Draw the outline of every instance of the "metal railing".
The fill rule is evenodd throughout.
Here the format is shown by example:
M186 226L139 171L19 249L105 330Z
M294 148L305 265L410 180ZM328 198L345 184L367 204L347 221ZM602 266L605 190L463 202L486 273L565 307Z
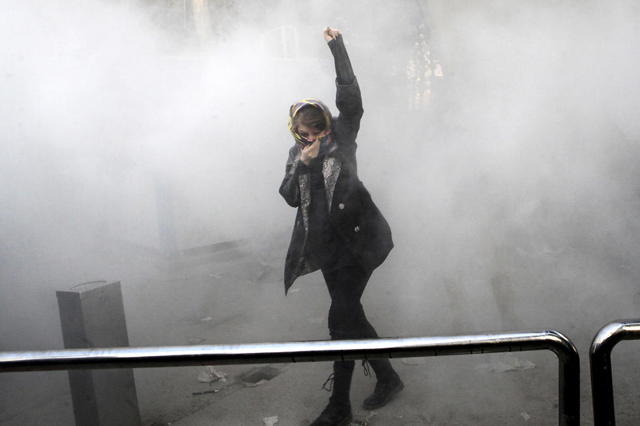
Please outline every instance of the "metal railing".
M559 361L559 425L579 425L580 392L579 355L573 343L561 333L553 330L547 330L542 332L520 332L441 337L387 338L360 340L317 341L228 345L73 349L20 352L0 352L0 372L85 369L130 368L176 366L304 362L365 359L418 357L544 350L550 350L555 353Z
M594 422L596 426L605 425L615 425L614 401L613 390L611 362L611 353L616 344L623 340L635 340L640 339L640 320L617 320L606 325L595 335L590 348L590 360L592 395Z

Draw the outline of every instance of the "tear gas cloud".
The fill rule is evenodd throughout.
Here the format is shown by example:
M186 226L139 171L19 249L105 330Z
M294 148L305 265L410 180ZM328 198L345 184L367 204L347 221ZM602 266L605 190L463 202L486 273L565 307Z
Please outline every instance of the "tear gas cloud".
M286 129L287 109L295 99L312 96L334 103L333 64L320 32L327 24L342 29L363 94L365 112L359 137L359 173L393 228L396 248L379 274L377 288L393 288L385 306L396 305L394 335L424 334L424 325L413 330L409 314L425 310L443 318L429 330L436 334L525 327L556 327L590 336L595 327L638 306L636 254L638 250L638 168L639 109L637 44L640 9L634 1L473 2L469 1L341 2L207 2L210 12L189 37L171 17L169 8L148 2L15 1L0 18L2 45L0 85L4 155L0 156L0 203L2 312L31 324L24 309L35 294L112 273L103 248L120 243L157 249L180 249L237 239L284 242L276 247L284 251L295 213L277 195L291 138ZM42 341L2 320L2 333L15 339L4 342L9 348L53 346L56 340ZM417 104L415 87L428 79L432 86ZM420 54L429 56L429 73L415 65ZM594 302L610 290L617 296L611 304ZM578 329L589 312L589 329ZM440 63L442 75L433 74Z
M122 280L132 345L183 344L195 329L212 343L323 338L327 302L316 274L295 284L304 291L282 298L281 271L295 213L277 194L292 139L287 130L288 105L301 97L318 97L332 107L335 94L333 62L320 33L327 24L342 30L363 95L365 113L358 139L359 174L393 229L396 248L371 278L363 303L381 335L438 335L503 330L556 328L568 334L582 350L599 327L614 318L637 316L640 294L637 290L640 223L639 181L640 95L637 81L640 6L634 1L363 1L97 1L14 1L0 16L0 127L4 141L0 165L0 332L3 351L62 347L54 290L100 278ZM188 259L181 270L163 255L229 240L247 240L274 281L246 287L242 273L237 283L224 283L227 265L213 265L210 272ZM189 379L179 368L135 373L144 417L175 415L173 387ZM62 395L64 383L53 375L38 379L39 395ZM15 400L26 400L33 387L7 383ZM222 326L203 332L201 317L215 318ZM19 405L0 417L18 419Z

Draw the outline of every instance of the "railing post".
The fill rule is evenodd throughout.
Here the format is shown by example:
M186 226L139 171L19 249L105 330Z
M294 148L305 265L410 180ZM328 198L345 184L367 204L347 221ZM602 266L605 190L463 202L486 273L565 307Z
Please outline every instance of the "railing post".
M590 350L590 365L594 422L595 426L615 426L615 417L611 358L611 353L616 344L623 340L635 340L640 339L640 320L618 320L605 325L594 337Z
M547 332L556 335L558 339L555 345L551 348L556 354L559 360L559 425L580 425L580 365L578 352L574 344L566 337L560 333L549 329Z
M132 368L174 366L308 362L344 360L460 355L523 351L551 350L557 355L559 363L559 423L563 426L578 426L580 421L580 394L579 355L571 340L553 329L540 332L516 332L458 336L386 338L355 340L344 340L220 345L120 348L115 347L78 350L64 350L21 352L0 352L0 372L103 368L107 369L127 367Z

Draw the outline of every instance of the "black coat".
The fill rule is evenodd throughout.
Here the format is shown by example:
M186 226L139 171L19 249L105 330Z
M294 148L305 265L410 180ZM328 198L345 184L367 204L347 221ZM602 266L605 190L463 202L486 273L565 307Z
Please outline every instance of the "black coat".
M383 262L393 246L391 231L387 222L373 201L368 191L358 177L356 157L356 138L363 112L360 91L355 76L349 84L341 84L339 77L336 82L337 89L336 102L340 115L332 119L332 136L338 148L323 159L323 172L329 210L329 220L341 240L367 270L373 270ZM301 147L297 144L289 149L285 176L280 187L279 192L290 206L298 208L291 240L286 258L284 275L285 295L297 277L320 269L305 253L309 230L310 180L309 170L300 160Z

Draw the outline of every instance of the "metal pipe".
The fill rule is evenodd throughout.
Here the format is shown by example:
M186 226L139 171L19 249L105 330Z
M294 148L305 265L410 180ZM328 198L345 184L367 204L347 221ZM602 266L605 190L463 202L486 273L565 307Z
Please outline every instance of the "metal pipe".
M594 422L595 426L608 425L615 425L615 419L611 361L611 353L616 344L623 340L635 340L640 339L640 320L619 320L610 323L601 328L594 338L590 348L590 362L593 410L594 416Z
M541 332L525 333L520 332L459 336L396 338L387 338L360 340L313 341L298 342L159 347L111 348L74 349L20 352L0 352L0 372L109 368L131 368L177 366L305 362L385 358L398 358L545 350L551 350L557 355L559 362L559 425L579 425L579 355L573 343L565 336L553 329Z

